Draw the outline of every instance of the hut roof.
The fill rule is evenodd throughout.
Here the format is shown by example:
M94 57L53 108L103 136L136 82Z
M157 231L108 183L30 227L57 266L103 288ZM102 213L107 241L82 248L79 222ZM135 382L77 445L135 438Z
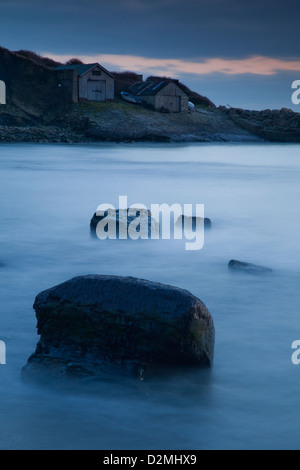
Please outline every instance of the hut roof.
M113 78L114 78L114 76L102 66L98 63L94 63L92 64L83 64L63 65L56 68L57 71L70 70L77 70L78 74L78 76L82 76L90 70L97 66L101 68L101 70L102 70Z
M171 83L178 85L178 81L172 80L168 80L154 81L148 80L144 82L137 82L130 87L130 91L133 95L138 96L148 96L155 95L162 90L168 85Z

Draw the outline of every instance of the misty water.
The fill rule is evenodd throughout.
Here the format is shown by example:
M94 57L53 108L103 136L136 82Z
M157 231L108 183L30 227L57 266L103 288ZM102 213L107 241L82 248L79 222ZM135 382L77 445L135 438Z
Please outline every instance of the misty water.
M300 256L299 243L300 221L300 170L299 145L239 145L219 144L175 145L22 145L0 146L1 243L0 254L0 339L7 345L7 365L0 365L0 449L179 449L300 448L300 367L291 364L292 342L300 338ZM216 330L215 362L212 371L184 370L129 387L121 381L99 384L79 383L60 385L21 380L21 370L34 350L38 340L33 302L39 292L76 276L91 273L133 276L188 289L205 303L214 318ZM149 207L153 203L205 204L205 216L212 219L212 230L206 233L204 248L200 251L185 251L185 241L152 240L104 241L92 239L89 232L90 219L100 203L111 203L117 207L119 195L127 195L129 204L142 203ZM227 265L232 258L271 267L275 273L265 276L229 272Z

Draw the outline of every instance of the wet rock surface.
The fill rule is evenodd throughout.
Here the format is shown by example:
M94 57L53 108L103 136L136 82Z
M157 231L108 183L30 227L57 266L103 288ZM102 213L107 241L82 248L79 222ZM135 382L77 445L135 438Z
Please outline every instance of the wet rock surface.
M197 222L203 222L204 219L204 228L209 231L212 227L212 223L211 219L207 218L203 218L192 216L193 217L185 216L181 216L177 219L176 224L180 227L181 225L183 229L186 228L195 231L197 227Z
M194 366L199 367L211 367L213 360L215 331L212 317L203 303L186 290L129 277L89 275L75 278L65 283L43 292L37 296L34 306L36 313L40 338L36 351L29 359L23 371L23 376L38 375L43 371L53 376L95 376L100 378L109 374L116 375L125 373L137 378L143 378L162 367L170 368Z
M264 266L260 266L253 264L239 261L235 260L231 260L228 266L230 270L244 272L251 274L268 274L273 272L273 270L269 268Z
M141 209L129 209L121 210L117 210L108 210L102 215L100 215L96 212L92 218L90 224L91 235L97 238L97 228L99 223L103 221L106 226L105 230L108 231L110 225L115 228L115 233L116 239L126 235L126 237L134 237L138 236L146 239L151 238L151 235L159 235L159 224L153 219L150 211Z

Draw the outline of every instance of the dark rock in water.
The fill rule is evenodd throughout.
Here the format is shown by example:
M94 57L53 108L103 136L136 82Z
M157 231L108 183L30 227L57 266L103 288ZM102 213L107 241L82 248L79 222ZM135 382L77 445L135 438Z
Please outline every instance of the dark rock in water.
M187 224L187 226L192 228L193 231L197 230L196 229L196 224L197 220L201 220L202 221L203 219L193 216L192 217L186 216L180 216L177 220L176 224L181 225L184 230L185 224ZM207 229L211 229L212 227L212 223L210 219L208 218L204 218L204 228Z
M116 238L119 238L121 229L125 233L127 233L128 238L133 237L138 233L141 238L151 238L151 234L158 233L159 229L157 222L153 219L149 210L141 209L136 209L136 215L129 215L129 209L125 210L112 210L110 209L105 212L103 216L99 216L96 212L91 220L90 227L92 236L97 237L97 226L104 218L106 223L115 223L116 227ZM106 231L109 229L106 226Z
M204 221L204 225L206 229L211 229L212 227L212 223L210 219L209 218L205 218Z
M109 371L113 374L129 373L131 377L142 377L161 368L172 368L178 366L187 366L210 367L213 361L215 331L212 317L203 303L186 290L128 277L90 275L76 278L39 294L34 305L38 323L38 333L41 337L35 353L29 359L23 371L27 375L44 373L56 376L95 376L101 378Z
M262 266L258 266L250 263L242 262L235 260L231 260L229 263L229 268L233 270L239 271L243 271L252 274L265 274L274 272L270 268Z

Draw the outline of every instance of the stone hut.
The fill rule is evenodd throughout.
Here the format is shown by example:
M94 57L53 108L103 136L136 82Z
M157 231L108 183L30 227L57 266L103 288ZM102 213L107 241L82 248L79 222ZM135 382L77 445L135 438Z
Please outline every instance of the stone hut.
M139 98L146 103L153 106L157 110L163 112L177 113L184 112L188 112L188 105L189 99L187 95L180 87L178 81L169 79L169 80L154 81L150 80L143 82L138 82L134 84L129 88L129 92L133 95Z
M114 100L114 76L98 63L88 64L65 65L57 67L56 70L59 80L59 85L67 90L71 98L72 102L76 103L80 101L87 101L102 102Z

